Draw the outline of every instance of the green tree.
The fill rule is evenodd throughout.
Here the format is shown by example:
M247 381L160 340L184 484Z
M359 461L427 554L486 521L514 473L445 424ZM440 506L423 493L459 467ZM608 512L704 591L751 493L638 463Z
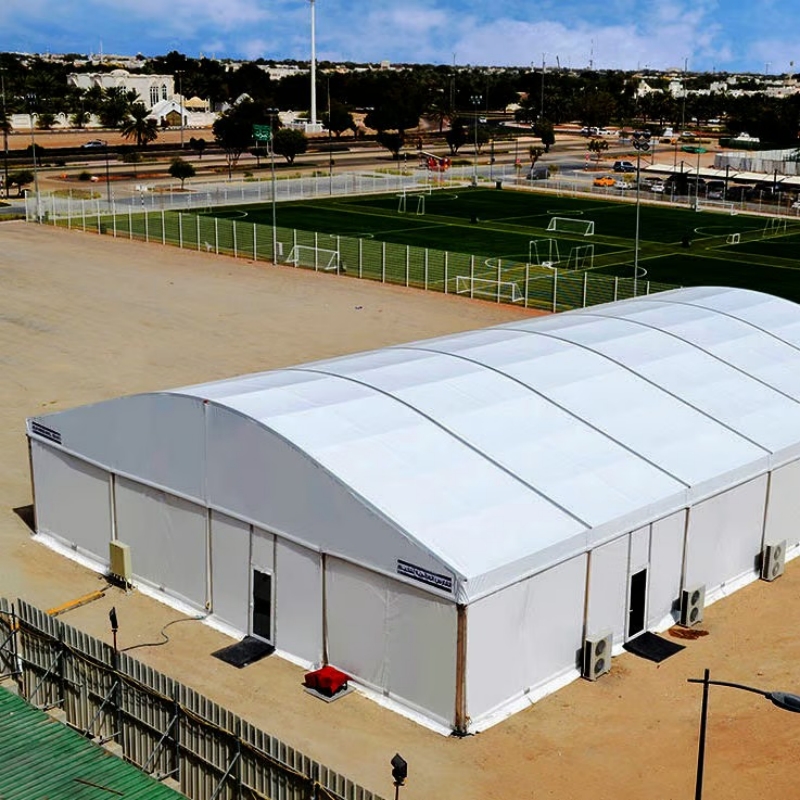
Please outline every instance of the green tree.
M290 165L294 162L296 156L306 152L308 147L308 140L304 132L298 129L286 128L274 132L273 137L273 149L276 155L280 155L284 157Z
M56 117L54 113L47 111L42 111L37 116L36 127L41 130L51 130L55 122Z
M194 177L196 174L196 170L192 164L179 157L173 159L169 168L169 173L172 177L181 181L181 190L184 190L184 184L186 179Z
M608 150L609 146L608 142L603 139L591 138L586 146L589 152L595 154L595 160L599 162L600 156L601 153Z
M404 144L405 138L403 133L399 131L379 131L376 137L376 141L383 147L391 152L394 160L398 160L400 151Z
M467 133L462 119L456 117L453 121L449 130L445 132L445 139L450 149L451 154L455 155L458 151L467 141Z
M212 129L216 140L225 154L229 178L232 176L232 171L236 166L242 153L248 149L253 143L253 124L267 124L269 120L269 114L264 108L250 101L244 101L233 106L222 114L213 124Z
M531 167L534 167L538 160L544 155L546 151L544 148L532 145L531 145L529 149L529 156L531 163Z
M128 119L122 124L122 134L125 139L135 139L137 147L142 147L158 138L158 133L156 120L148 117L149 112L142 102L136 102L130 106Z
M84 109L78 109L70 117L70 123L74 128L83 129L90 120L90 113Z
M336 102L331 102L330 115L327 112L322 114L322 122L338 139L345 130L352 130L355 134L356 128L356 124L351 112L343 104Z
M547 154L549 152L550 148L555 142L555 136L553 124L546 120L544 120L537 123L535 129L535 133L541 140Z
M15 185L18 189L18 196L22 196L24 187L34 181L34 173L30 170L19 170L14 172L9 173L8 180L9 188Z
M207 144L206 140L200 136L200 138L190 137L189 144L191 149L198 153L200 160L202 160L202 156Z

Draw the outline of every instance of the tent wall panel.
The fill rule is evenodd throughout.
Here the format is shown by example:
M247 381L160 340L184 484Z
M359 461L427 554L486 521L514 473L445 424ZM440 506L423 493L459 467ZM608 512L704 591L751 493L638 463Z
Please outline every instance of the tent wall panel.
M456 606L408 585L329 556L326 560L326 594L328 653L330 662L372 687L420 711L444 725L453 725L455 701L457 619Z
M201 399L161 393L128 396L88 406L83 406L52 417L49 423L57 429L66 449L77 450L88 459L106 466L110 472L120 472L198 499L204 497L205 448L204 438L204 405Z
M655 626L662 622L674 609L674 605L680 594L684 551L684 539L686 520L686 511L680 511L660 520L655 521L651 526L651 558L648 576L649 581L648 592L648 626Z
M266 531L254 526L252 532L251 568L264 572L272 574L275 570L275 537L273 533Z
M215 512L211 513L211 570L212 610L215 616L243 633L248 633L249 610L250 563L250 525Z
M320 554L278 538L276 548L276 570L275 645L280 649L314 664L322 660L322 580Z
M757 562L761 549L766 494L767 476L763 475L700 503L690 510L687 536L686 585L706 584L707 593L757 569Z
M771 477L765 527L765 543L777 542L786 539L788 549L800 545L800 486L800 461L795 461L774 470Z
M650 560L650 526L646 526L630 533L630 545L629 574L632 575L643 569L648 568Z
M362 502L317 464L276 435L249 419L210 403L207 407L208 495L210 504L221 509L235 510L238 515L257 521L273 531L289 533L293 538L312 543L324 551L343 555L362 563L371 563L391 573L397 570L397 560L401 559L433 572L453 576L452 570L414 543Z
M207 597L207 514L205 509L169 494L119 477L116 482L116 514L118 539L131 546L132 571L136 577L166 592L200 608L204 607Z
M467 614L467 713L473 720L499 709L531 689L535 689L575 669L582 643L587 556L583 554L477 601L469 606Z
M108 544L112 537L110 478L108 473L60 451L33 440L31 446L33 477L36 488L34 492L37 529L39 533L50 534L105 564L108 564Z
M586 635L594 635L609 630L613 631L615 643L623 641L625 634L629 555L629 536L623 536L594 549L591 553L589 561L589 591L586 621Z

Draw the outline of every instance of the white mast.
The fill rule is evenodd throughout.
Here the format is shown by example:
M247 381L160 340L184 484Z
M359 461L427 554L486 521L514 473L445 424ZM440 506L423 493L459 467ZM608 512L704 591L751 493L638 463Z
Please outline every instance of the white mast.
M315 131L317 122L316 87L316 52L315 29L315 0L309 0L311 8L311 64L310 68L311 80L311 102L309 123L311 128Z

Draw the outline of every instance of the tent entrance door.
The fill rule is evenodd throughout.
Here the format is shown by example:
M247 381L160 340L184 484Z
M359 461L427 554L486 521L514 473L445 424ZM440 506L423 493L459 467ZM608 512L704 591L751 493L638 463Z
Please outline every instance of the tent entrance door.
M269 642L272 642L272 590L272 575L258 570L253 570L252 579L251 634Z
M628 638L632 638L642 632L645 628L646 606L647 569L644 569L630 576L629 597L628 624Z

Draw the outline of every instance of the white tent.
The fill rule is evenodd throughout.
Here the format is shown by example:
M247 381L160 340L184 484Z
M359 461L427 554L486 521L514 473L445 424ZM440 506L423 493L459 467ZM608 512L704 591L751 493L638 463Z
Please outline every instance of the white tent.
M481 728L578 675L578 659L586 637L609 630L617 647L646 630L672 625L682 588L703 584L710 601L755 578L763 545L785 539L795 551L800 541L800 306L768 295L727 288L693 288L194 387L126 397L28 420L37 530L106 566L111 539L130 546L135 580L202 609L238 631L262 637L286 654L309 664L331 663L429 723L460 731Z

